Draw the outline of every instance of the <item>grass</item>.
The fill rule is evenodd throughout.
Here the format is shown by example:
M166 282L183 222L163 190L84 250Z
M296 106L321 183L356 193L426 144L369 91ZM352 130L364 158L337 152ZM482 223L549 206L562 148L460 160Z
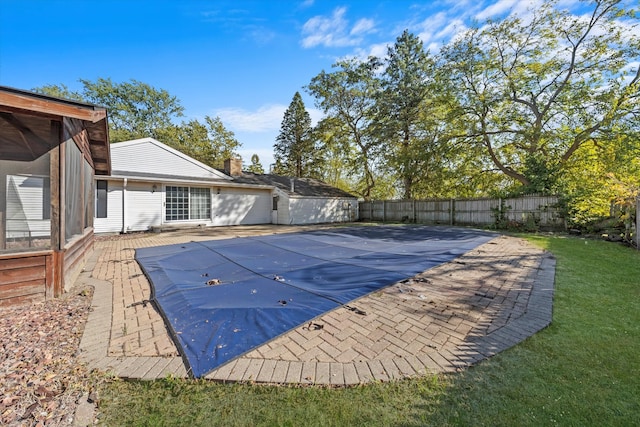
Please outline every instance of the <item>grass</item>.
M529 241L552 252L557 258L556 285L553 322L551 326L518 345L459 374L368 385L342 389L260 386L168 379L151 382L111 382L101 389L101 422L106 425L170 426L191 425L258 426L340 426L344 425L435 426L465 426L478 425L497 426L596 425L619 426L638 425L640 411L640 251L610 243L583 239L535 235L526 237Z

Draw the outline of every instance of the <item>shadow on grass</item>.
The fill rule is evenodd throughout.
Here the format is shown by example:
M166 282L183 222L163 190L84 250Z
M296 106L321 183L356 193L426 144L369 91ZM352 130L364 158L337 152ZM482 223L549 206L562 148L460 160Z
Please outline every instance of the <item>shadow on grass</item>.
M532 236L528 240L549 250L557 257L554 315L551 326L515 347L461 373L448 377L448 387L441 400L422 402L414 411L412 425L633 425L640 418L640 404L637 397L640 392L640 370L638 360L640 349L640 251L610 243L573 238Z

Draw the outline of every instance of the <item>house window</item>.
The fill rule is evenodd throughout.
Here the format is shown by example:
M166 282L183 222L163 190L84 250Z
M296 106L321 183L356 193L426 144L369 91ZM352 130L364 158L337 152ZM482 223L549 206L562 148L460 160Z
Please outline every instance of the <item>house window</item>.
M190 188L190 219L209 219L210 217L211 202L210 191L208 188Z
M108 185L106 180L98 180L96 184L96 204L95 209L97 218L107 218L107 199Z
M166 221L195 220L210 219L211 205L211 197L210 190L205 188L174 186L166 186Z
M279 196L273 196L272 203L272 210L278 210L278 206Z

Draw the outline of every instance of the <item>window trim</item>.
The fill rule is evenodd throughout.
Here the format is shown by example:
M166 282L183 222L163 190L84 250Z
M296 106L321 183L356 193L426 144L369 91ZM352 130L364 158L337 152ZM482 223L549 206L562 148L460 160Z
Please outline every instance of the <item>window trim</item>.
M95 218L108 218L108 180L96 180L95 207ZM104 186L104 188L100 187Z

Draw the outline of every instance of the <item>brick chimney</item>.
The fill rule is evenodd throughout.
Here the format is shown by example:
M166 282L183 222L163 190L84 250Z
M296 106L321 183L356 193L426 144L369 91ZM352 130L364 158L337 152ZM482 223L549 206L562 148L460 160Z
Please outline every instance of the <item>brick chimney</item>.
M224 170L227 175L234 176L238 176L242 175L242 158L231 158L233 159L228 159L224 161Z

